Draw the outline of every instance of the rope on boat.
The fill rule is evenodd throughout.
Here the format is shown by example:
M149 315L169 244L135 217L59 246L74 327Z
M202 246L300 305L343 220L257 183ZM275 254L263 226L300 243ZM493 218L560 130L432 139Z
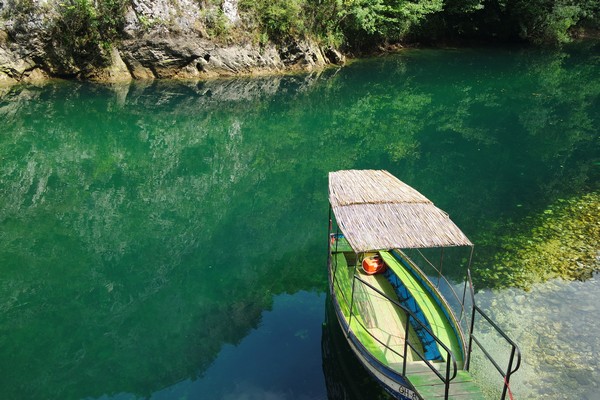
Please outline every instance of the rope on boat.
M508 393L510 400L514 400L514 398L512 392L510 388L510 386L506 379L506 377L504 377L504 381L505 385L507 388Z

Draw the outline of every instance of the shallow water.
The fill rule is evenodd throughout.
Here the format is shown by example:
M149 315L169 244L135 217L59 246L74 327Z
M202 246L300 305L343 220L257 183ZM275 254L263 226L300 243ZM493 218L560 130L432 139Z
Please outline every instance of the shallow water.
M163 82L114 86L66 83L0 89L0 276L0 399L94 399L101 398L322 399L327 397L321 341L325 315L327 204L327 171L351 168L385 168L423 193L449 214L477 246L480 257L498 250L493 243L556 200L596 190L599 179L600 63L598 44L586 43L558 52L513 49L463 50L417 50L355 63L344 68L311 75L187 83ZM549 325L558 323L567 335L577 335L582 320L588 332L598 331L593 282L560 284L558 292L540 284L525 294L511 290L480 295L493 314L506 299L523 299L524 308L510 303L502 322L521 344L525 360L523 377L515 378L514 393L519 398L594 396L597 379L585 375L588 352L598 355L594 334L580 334L575 341L546 335ZM565 373L545 350L553 348L574 363ZM575 299L571 308L549 314L547 304L563 305L562 291ZM523 333L515 328L522 319L538 322ZM377 391L368 382L358 390ZM531 371L547 377L535 382Z
M596 400L600 399L600 365L599 361L600 338L598 334L600 326L600 277L597 275L585 282L554 280L535 286L531 291L508 289L501 292L483 292L478 294L478 300L505 329L520 346L523 352L523 365L512 380L511 385L515 398L534 399L575 399ZM492 350L502 350L502 343L491 334L483 335L484 343Z

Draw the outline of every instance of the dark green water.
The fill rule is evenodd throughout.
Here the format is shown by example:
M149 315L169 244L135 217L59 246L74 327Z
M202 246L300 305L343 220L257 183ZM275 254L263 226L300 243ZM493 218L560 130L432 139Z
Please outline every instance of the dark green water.
M194 83L156 83L114 87L68 83L0 89L0 399L124 399L142 397L161 399L327 399L321 344L326 285L327 171L352 168L385 168L426 195L449 214L474 242L487 252L494 251L492 241L558 199L597 190L600 173L600 46L589 42L558 52L523 50L416 50L360 62L321 74ZM549 382L560 393L561 383ZM525 382L521 393L532 393Z

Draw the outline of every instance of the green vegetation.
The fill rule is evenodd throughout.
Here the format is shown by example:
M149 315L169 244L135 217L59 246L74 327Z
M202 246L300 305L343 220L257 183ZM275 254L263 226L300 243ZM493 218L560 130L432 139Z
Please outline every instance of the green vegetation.
M247 15L254 15L258 22L259 33L274 41L279 42L285 41L304 36L308 34L302 14L305 5L304 0L279 0L265 1L243 0L240 3L240 10Z
M203 0L200 4L202 11L198 19L198 29L211 39L232 42L250 40L262 44L270 41L282 44L304 39L315 40L325 46L341 47L351 52L368 51L383 45L412 41L427 42L462 41L474 39L482 41L523 41L538 44L563 44L587 30L596 31L600 28L600 3L595 0L514 0L471 0L467 1L451 0L239 0L240 21L233 25L223 13L221 0ZM108 59L110 46L122 38L128 0L67 0L54 3L52 26L52 44L58 58L70 63L84 66L88 64L103 65ZM26 32L28 22L32 20L38 6L31 0L8 0L1 17L14 21L11 30ZM143 29L150 30L157 24L169 30L171 23L167 21L158 21L141 14L138 19Z
M57 51L71 57L73 62L77 64L87 64L102 65L107 61L111 44L118 40L121 36L125 20L125 8L127 4L126 0L69 0L58 3L58 9L59 17L54 21L53 36L58 45Z
M597 30L600 25L600 4L595 0L574 1L570 0L476 0L466 1L446 0L443 12L433 14L413 32L418 40L433 41L476 39L482 41L522 41L537 44L561 44L569 42L573 36L580 34L582 29Z
M418 0L414 1L398 0L279 0L272 1L263 0L241 0L240 5L243 19L258 19L259 35L265 35L268 39L278 42L294 39L309 37L327 45L340 46L356 49L367 49L382 43L397 42L403 39L432 13L442 12L444 5L443 0Z
M554 42L563 43L570 41L571 31L574 28L580 23L596 23L596 27L600 16L600 3L595 0L584 0L580 1L568 0L556 0L552 1L544 0L518 0L509 10L513 15L519 29L519 36L527 39L535 43L550 43Z
M600 25L600 3L594 0L575 1L569 0L519 0L512 2L504 0L472 0L468 1L446 0L285 0L242 0L240 4L243 19L257 21L258 33L276 41L310 37L327 44L343 45L351 49L369 49L381 44L394 43L407 40L430 41L476 39L490 41L523 41L539 44L559 44L569 42L572 36L583 28L597 29Z
M427 15L441 11L444 3L440 0L424 0L413 2L409 1L387 0L367 1L363 0L349 1L341 15L346 21L343 27L348 38L353 42L357 42L365 34L377 42L386 41L394 42L403 38L410 30L424 20Z

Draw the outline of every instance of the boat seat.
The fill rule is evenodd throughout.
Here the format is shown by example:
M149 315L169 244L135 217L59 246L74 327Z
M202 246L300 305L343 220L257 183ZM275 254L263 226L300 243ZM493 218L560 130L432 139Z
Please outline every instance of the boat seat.
M451 350L455 357L459 368L462 368L462 349L457 339L452 335L453 329L451 324L448 318L439 305L411 272L391 253L382 251L380 253L385 262L391 270L395 273L405 286L426 318L432 332L443 344ZM446 358L446 351L438 346L440 353L445 360Z

